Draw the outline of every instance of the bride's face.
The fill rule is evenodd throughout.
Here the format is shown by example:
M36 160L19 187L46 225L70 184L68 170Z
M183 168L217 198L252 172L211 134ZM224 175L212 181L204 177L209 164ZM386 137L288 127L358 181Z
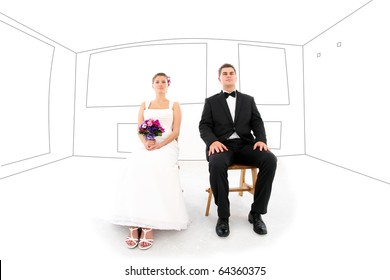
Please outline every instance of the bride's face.
M158 76L154 79L153 83L153 87L156 92L161 92L166 93L168 88L168 85L167 78L163 76Z

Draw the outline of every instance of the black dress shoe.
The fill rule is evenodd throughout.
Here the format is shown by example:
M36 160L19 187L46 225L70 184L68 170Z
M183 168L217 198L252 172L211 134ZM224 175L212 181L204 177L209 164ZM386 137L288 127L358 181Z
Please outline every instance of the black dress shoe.
M250 212L248 216L248 220L252 225L253 223L253 230L258 234L262 234L260 235L267 234L267 228L265 224L262 219L260 214L252 212Z
M229 227L229 223L228 218L218 218L218 220L216 226L216 232L218 236L222 237L226 237L228 236L230 232Z

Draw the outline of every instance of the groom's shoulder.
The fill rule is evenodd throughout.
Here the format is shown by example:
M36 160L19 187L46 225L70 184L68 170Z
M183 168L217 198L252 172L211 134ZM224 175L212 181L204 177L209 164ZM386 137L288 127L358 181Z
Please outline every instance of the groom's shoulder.
M241 95L241 97L248 98L253 98L251 95L238 91L237 90L237 94Z
M223 93L219 92L215 94L206 98L206 100L212 101L218 98L218 97Z

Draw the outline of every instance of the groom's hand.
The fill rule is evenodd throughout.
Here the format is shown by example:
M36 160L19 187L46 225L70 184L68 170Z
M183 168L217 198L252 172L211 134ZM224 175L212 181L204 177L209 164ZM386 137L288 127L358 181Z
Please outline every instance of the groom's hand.
M219 153L220 152L228 151L228 149L225 145L218 141L216 141L212 143L209 148L209 154L208 152L209 157L210 155L215 153L215 152Z
M259 148L260 151L265 150L263 151L267 151L269 150L268 146L263 142L259 141L255 143L253 149L254 151L257 148Z

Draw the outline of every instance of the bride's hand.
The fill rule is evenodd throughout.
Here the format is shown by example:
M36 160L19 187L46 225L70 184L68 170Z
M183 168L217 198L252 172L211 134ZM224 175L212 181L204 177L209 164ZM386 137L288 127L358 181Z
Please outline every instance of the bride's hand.
M144 144L144 145L147 150L153 150L155 145L155 140L147 140Z
M155 143L152 148L154 150L155 149L159 149L164 146L163 142L159 142L161 143Z
M158 142L158 143L155 141L150 141L154 143L147 148L147 149L151 151L154 150L160 149L162 147L166 145L162 142Z

